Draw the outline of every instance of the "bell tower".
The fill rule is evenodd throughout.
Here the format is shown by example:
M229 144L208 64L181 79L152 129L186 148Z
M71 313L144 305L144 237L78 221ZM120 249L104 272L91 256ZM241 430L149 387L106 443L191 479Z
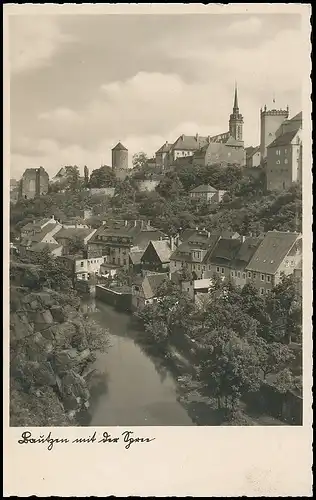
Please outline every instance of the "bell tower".
M243 116L239 113L238 96L237 85L235 85L234 103L233 108L233 112L230 116L229 123L229 132L232 137L239 141L243 141Z

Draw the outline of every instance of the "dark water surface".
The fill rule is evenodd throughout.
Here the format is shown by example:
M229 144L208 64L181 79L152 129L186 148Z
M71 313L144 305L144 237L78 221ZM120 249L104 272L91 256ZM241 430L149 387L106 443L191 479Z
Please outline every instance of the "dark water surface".
M131 326L131 316L122 312L118 312L110 306L90 299L82 300L82 306L87 313L103 327L108 328L110 335L110 346L107 353L99 353L95 362L91 367L92 371L89 377L89 381L91 396L89 412L81 420L83 425L98 426L168 426L179 425L186 426L194 424L185 409L178 400L177 388L176 383L171 373L163 366L159 360L148 356L133 339L136 332Z

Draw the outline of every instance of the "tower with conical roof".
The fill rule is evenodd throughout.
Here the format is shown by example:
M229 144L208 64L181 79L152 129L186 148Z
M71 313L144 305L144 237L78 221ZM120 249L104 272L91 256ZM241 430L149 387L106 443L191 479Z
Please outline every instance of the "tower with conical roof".
M119 180L124 180L128 174L128 150L121 142L117 142L119 143L112 149L112 168L115 175Z
M234 103L233 107L233 111L231 115L230 114L229 125L229 134L235 139L239 141L243 141L243 116L239 113L238 96L237 85L235 85Z

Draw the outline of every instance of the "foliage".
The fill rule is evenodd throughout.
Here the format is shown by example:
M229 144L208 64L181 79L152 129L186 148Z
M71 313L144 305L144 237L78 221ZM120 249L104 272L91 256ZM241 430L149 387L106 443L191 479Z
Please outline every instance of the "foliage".
M89 184L90 188L96 188L115 187L116 181L115 175L112 170L111 167L104 165L99 168L92 171Z

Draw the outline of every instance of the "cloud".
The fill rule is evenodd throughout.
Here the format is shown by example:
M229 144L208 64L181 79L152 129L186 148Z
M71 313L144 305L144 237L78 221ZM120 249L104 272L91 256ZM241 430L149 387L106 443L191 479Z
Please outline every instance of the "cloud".
M12 16L10 20L9 38L10 42L10 65L12 73L17 73L34 69L49 64L50 60L56 53L61 45L74 41L74 38L62 32L57 20L51 17L43 17L35 15L33 16Z
M230 35L231 36L252 36L256 34L260 34L262 26L262 22L259 18L255 17L251 17L247 19L240 21L236 21L230 24L227 29L223 33L224 36Z
M41 120L45 120L54 121L54 120L68 123L69 122L80 120L80 116L74 111L68 108L64 108L60 107L62 108L57 108L54 110L48 112L40 113L38 118Z

